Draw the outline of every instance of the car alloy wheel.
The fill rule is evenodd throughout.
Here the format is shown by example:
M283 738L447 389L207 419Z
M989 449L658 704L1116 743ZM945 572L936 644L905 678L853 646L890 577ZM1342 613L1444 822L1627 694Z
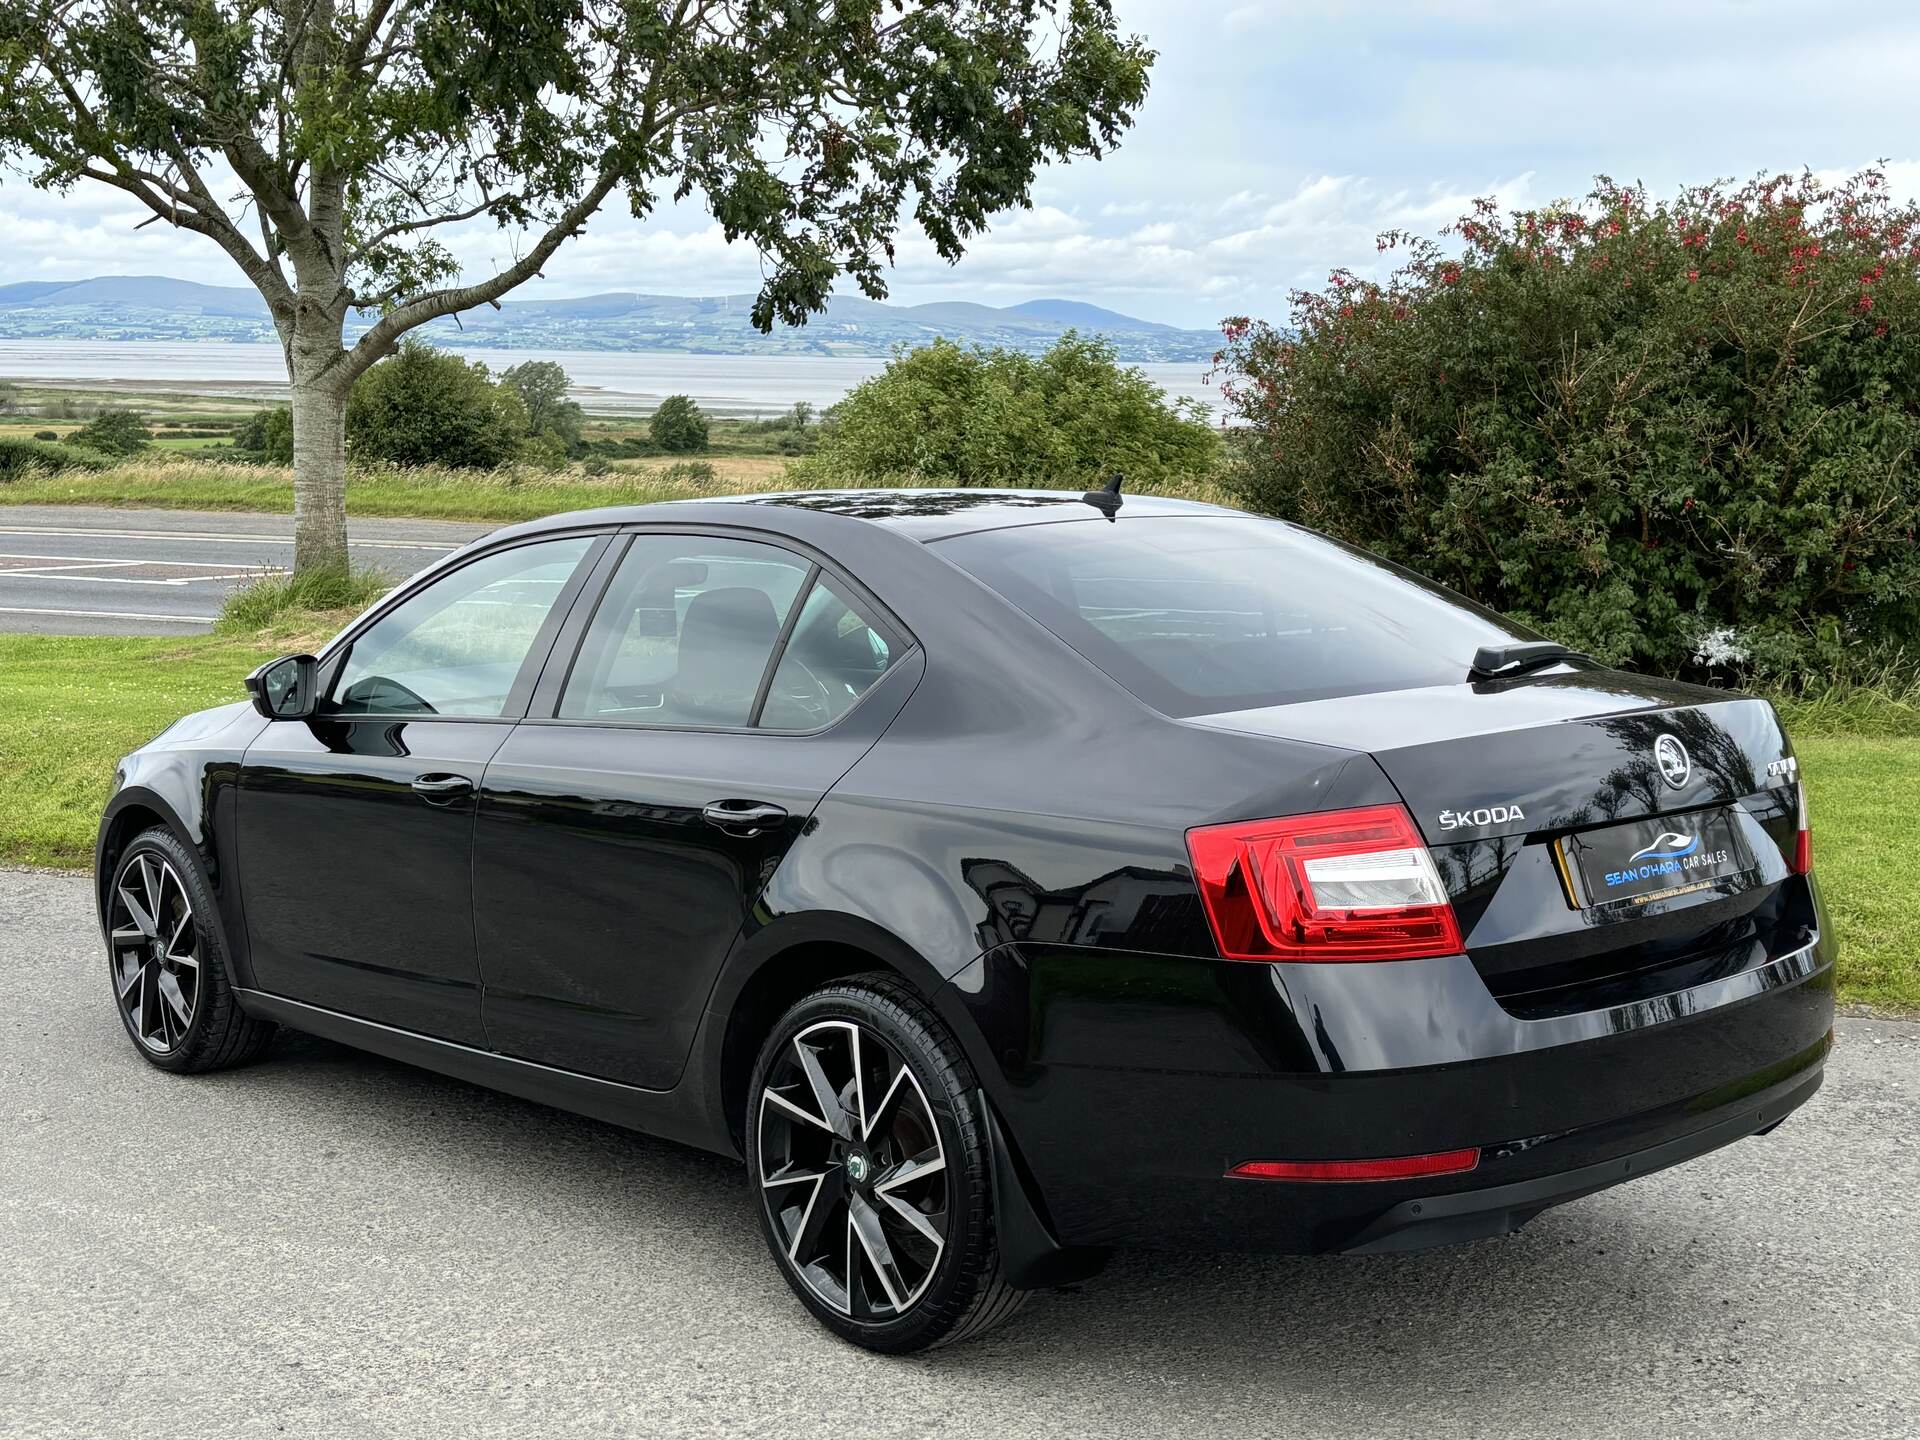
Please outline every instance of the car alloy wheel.
M759 1102L756 1140L763 1203L794 1274L822 1304L856 1322L885 1322L907 1314L927 1289L947 1246L951 1178L939 1130L919 1081L901 1055L875 1032L849 1020L819 1021L798 1032L768 1069Z
M124 864L114 883L108 910L115 994L126 1026L144 1048L157 1055L170 1054L182 1043L193 1023L201 989L201 944L186 886L169 859L150 850L139 850Z

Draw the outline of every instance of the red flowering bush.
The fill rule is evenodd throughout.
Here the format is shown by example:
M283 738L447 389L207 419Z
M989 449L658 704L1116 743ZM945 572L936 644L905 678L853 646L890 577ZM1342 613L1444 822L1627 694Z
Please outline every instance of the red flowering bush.
M1449 231L1452 249L1395 232L1379 245L1406 258L1384 283L1336 272L1325 291L1294 294L1291 328L1231 318L1217 363L1231 413L1245 428L1244 501L1379 551L1605 659L1676 673L1731 666L1767 680L1860 675L1920 658L1920 210L1892 200L1878 170L1830 186L1808 175L1690 189L1666 204L1603 180L1585 204L1501 215L1486 201Z

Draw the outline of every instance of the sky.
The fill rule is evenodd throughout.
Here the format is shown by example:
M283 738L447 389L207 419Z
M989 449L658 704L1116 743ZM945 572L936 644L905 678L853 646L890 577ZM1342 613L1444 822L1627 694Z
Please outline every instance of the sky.
M1600 173L1670 194L1685 184L1807 167L1837 174L1885 160L1896 192L1920 194L1920 5L1882 0L1827 7L1814 0L1608 0L1605 4L1528 0L1115 0L1124 25L1158 49L1150 97L1118 150L1104 159L1043 170L1030 210L1009 212L952 268L909 231L889 283L895 302L970 300L1001 306L1044 296L1083 300L1169 324L1208 329L1233 312L1284 320L1290 290L1318 284L1334 266L1376 270L1375 235L1394 226L1433 236L1480 195L1517 207L1584 195ZM156 224L134 231L147 213L103 186L52 196L0 174L0 282L156 273L219 284L245 283L212 243ZM728 247L698 202L660 208L643 224L617 208L602 213L519 295L556 297L619 290L683 294L741 293L758 288L761 261L749 247ZM452 248L475 278L512 259L512 241L484 224L460 229Z

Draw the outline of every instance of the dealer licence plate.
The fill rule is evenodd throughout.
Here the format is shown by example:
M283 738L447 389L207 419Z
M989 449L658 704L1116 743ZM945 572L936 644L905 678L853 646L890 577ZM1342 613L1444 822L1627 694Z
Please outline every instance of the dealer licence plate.
M1579 902L1590 908L1624 902L1640 903L1691 890L1708 888L1752 870L1753 863L1728 811L1718 810L1627 823L1565 837L1560 842L1563 857L1581 880Z

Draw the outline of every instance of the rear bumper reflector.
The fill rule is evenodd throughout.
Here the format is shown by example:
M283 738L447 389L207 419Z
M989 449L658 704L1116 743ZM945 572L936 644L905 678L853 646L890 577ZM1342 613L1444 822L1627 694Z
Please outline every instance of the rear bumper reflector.
M1475 1147L1422 1155L1377 1159L1318 1161L1247 1161L1234 1166L1226 1172L1226 1177L1309 1182L1347 1182L1388 1180L1464 1173L1474 1170L1479 1163L1480 1149Z

